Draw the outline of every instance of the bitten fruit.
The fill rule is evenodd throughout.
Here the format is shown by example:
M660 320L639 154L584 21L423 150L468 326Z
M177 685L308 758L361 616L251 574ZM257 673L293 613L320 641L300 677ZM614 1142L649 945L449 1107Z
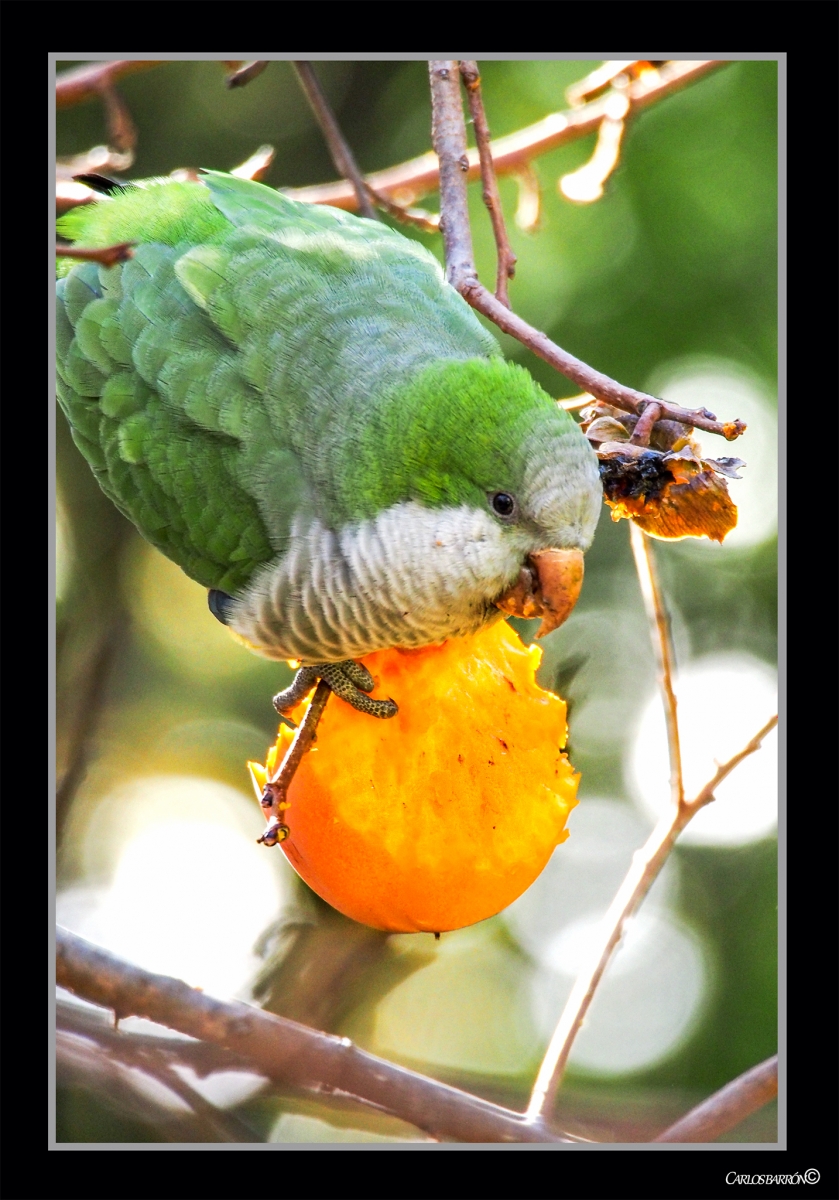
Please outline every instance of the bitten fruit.
M290 832L281 847L298 874L329 904L358 922L394 932L439 932L467 926L498 913L524 892L542 871L556 846L567 838L566 819L575 804L579 778L563 752L567 734L565 702L535 682L541 653L537 646L525 647L511 626L501 620L473 635L414 651L386 650L363 659L376 681L375 694L392 696L400 706L396 718L377 722L333 697L321 718L314 747L303 758L290 787L283 819ZM249 764L258 795L281 761L294 735L284 725L265 765ZM308 700L291 715L302 720Z

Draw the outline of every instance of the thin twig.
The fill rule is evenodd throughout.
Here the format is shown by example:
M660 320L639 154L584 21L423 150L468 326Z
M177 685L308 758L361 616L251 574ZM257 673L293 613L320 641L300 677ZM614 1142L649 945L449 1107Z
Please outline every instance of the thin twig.
M231 175L240 178L251 180L260 181L271 165L275 156L275 148L269 144L262 145L239 166L231 170Z
M622 410L640 415L649 404L659 404L661 417L719 434L732 441L746 429L742 421L722 423L706 410L687 410L621 384L577 359L508 309L480 283L474 263L466 193L469 164L466 149L466 138L456 60L432 61L430 68L432 103L432 139L439 162L439 181L441 205L441 228L444 234L447 279L469 304L581 387L586 392Z
M336 169L351 182L355 191L358 208L365 217L375 220L375 212L370 202L365 182L350 148L343 135L327 98L318 80L311 63L307 61L294 61L292 65L312 110L320 126Z
M87 1085L95 1084L107 1093L114 1077L113 1064L121 1064L147 1071L149 1064L162 1063L170 1067L188 1069L200 1078L219 1073L242 1072L260 1076L272 1096L290 1096L353 1115L360 1127L367 1127L371 1117L375 1120L382 1114L379 1106L361 1098L319 1088L317 1084L303 1087L275 1084L250 1060L211 1042L114 1028L112 1019L104 1009L96 1009L58 999L56 1008L59 1042L57 1049L60 1066L79 1066L82 1072L89 1065ZM83 1042L95 1045L99 1058L79 1063L72 1063L73 1051ZM156 1115L146 1095L142 1095L139 1109L132 1108L132 1115L147 1119ZM173 1118L171 1110L160 1113L161 1121L170 1127ZM254 1137L224 1138L211 1140L254 1140Z
M638 420L629 441L633 445L648 446L653 429L661 414L661 405L651 404L646 406Z
M775 713L747 745L723 764L719 766L712 779L708 781L693 800L684 803L684 808L689 810L691 818L700 809L715 799L715 790L719 785L736 767L740 762L758 749L765 738L778 724L778 717Z
M596 131L608 111L607 97L601 97L583 106L550 114L537 123L491 142L492 158L497 175L517 174L535 158L560 146L570 144ZM377 192L390 196L401 204L412 204L439 188L439 166L437 155L431 152L368 176L367 181ZM653 80L645 78L634 81L627 90L632 111L642 110L716 69L727 66L727 62L712 60L669 61L657 71ZM283 190L285 194L299 201L326 204L351 210L358 208L354 188L346 181ZM467 179L471 182L480 178L480 159L477 149L467 151Z
M553 1130L543 1121L528 1121L520 1114L361 1051L348 1039L325 1034L237 1001L222 1002L173 978L148 972L124 961L62 928L57 931L57 983L91 1002L114 1010L118 1017L142 1016L191 1036L226 1047L251 1061L257 1071L278 1082L337 1090L368 1101L437 1138L467 1142L562 1142L579 1140Z
M241 88L263 73L268 64L268 60L256 60L247 62L235 69L225 78L225 84L228 89Z
M438 233L440 224L439 214L432 213L424 209L411 207L405 208L398 205L387 196L377 192L365 182L364 186L369 197L374 204L402 223L416 227L427 233Z
M710 1143L726 1133L776 1097L778 1092L778 1056L775 1055L740 1075L708 1098L653 1140L658 1143Z
M55 251L56 257L63 257L95 262L108 267L127 261L133 257L133 247L138 244L132 240L102 248L85 248L65 246L57 246Z
M650 540L634 522L630 522L630 537L632 550L650 629L650 634L657 666L658 678L665 714L669 757L671 802L680 807L684 802L684 789L677 712L677 701L673 684L675 662L669 621Z
M461 100L458 64L457 60L432 60L429 65L432 106L432 143L439 162L441 210L441 229L444 241L447 280L456 288L467 283L478 284L468 212L466 177L468 168L466 133Z
M60 1029L56 1038L56 1064L58 1081L65 1086L86 1088L127 1116L153 1126L169 1141L245 1143L262 1142L261 1138L235 1116L216 1107L185 1081L170 1064L166 1052L147 1047L140 1038L124 1037L118 1049L102 1046L97 1038ZM155 1097L148 1086L152 1080L183 1102L179 1105Z
M624 411L639 415L649 403L660 404L661 417L723 436L728 441L734 440L744 432L746 427L742 421L720 422L705 409L689 410L624 385L596 370L561 348L544 334L505 308L489 291L476 281L465 279L455 285L468 303L489 318L501 329L515 338L590 394Z
M538 176L535 170L530 166L524 166L514 173L514 177L518 190L518 197L517 206L514 218L517 227L528 233L532 233L538 229L541 217L541 190Z
M103 1008L96 1009L58 998L56 1004L56 1024L58 1029L95 1043L106 1052L128 1062L131 1054L155 1051L161 1054L169 1064L190 1068L200 1079L216 1073L252 1071L252 1066L249 1060L215 1044L192 1039L134 1031L129 1033L122 1028L115 1029L112 1018Z
M744 758L755 752L778 721L774 715L743 749L721 766L693 800L672 808L659 822L642 848L636 852L629 870L601 923L575 982L543 1060L530 1099L527 1114L533 1120L543 1119L551 1109L564 1072L573 1043L587 1013L599 982L623 934L626 922L636 911L663 867L679 834L700 809L713 800L715 788Z
M496 298L509 309L508 281L514 277L517 259L508 240L492 157L490 132L483 104L478 66L475 61L468 60L460 62L460 70L467 92L480 161L484 203L490 215L497 252Z
M137 143L137 134L136 129L127 106L114 87L109 84L102 87L101 96L105 106L108 129L108 144L122 154L132 156Z
M318 684L304 718L297 730L282 763L273 779L266 783L261 802L267 818L266 828L257 842L271 847L288 837L288 828L281 819L287 806L287 793L300 762L315 740L317 726L331 693L329 686L322 679Z
M116 60L108 62L95 63L59 74L56 79L56 108L64 108L93 99L101 97L104 90L111 86L115 80L126 75L164 65L166 60Z

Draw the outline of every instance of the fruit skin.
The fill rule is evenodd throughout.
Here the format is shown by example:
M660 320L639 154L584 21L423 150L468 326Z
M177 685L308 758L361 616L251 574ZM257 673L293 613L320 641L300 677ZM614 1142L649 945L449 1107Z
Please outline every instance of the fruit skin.
M526 890L543 869L556 846L567 838L566 819L575 802L579 777L561 751L567 735L565 702L535 684L535 671L542 653L537 647L526 647L504 621L474 635L417 651L381 651L364 659L385 694L400 694L400 713L388 722L377 722L333 699L321 718L315 747L304 758L292 782L283 819L291 832L281 847L299 875L329 904L358 922L393 932L442 932L473 924L501 911ZM292 735L282 728L269 769L280 761ZM263 768L253 770L258 788L264 780Z

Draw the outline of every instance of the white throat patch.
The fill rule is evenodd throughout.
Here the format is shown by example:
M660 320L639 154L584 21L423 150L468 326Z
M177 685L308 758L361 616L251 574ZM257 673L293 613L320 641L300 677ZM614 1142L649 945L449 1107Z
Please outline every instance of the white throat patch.
M304 662L337 661L396 646L415 648L473 632L497 614L491 603L514 579L530 546L524 533L502 526L488 513L466 506L434 510L412 501L396 504L375 518L356 523L336 534L317 520L298 520L292 528L289 551L260 571L232 606L229 626L266 657L276 659L296 658Z

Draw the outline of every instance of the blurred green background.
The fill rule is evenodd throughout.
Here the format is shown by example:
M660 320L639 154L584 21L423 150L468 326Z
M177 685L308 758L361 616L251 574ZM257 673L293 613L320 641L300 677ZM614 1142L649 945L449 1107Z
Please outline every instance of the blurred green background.
M624 521L614 525L605 509L587 565L582 599L569 622L545 641L541 679L569 700L569 757L583 777L569 839L528 894L498 918L441 938L379 935L336 915L303 886L280 854L254 846L263 823L245 774L246 758L262 759L277 730L270 699L290 674L238 647L208 613L205 591L145 544L100 494L59 413L57 420L57 540L59 921L153 970L169 971L217 995L256 996L273 1010L352 1037L365 1048L518 1108L523 1105L592 922L606 906L661 803L667 777L649 642ZM777 65L773 62L730 63L639 115L627 128L620 165L597 203L576 206L558 193L557 181L591 157L593 135L533 161L543 191L540 228L528 233L515 226L516 182L499 181L518 267L510 292L514 309L573 353L624 383L749 423L749 432L731 451L706 434L706 454L738 453L748 464L742 481L729 485L742 519L724 546L695 542L654 544L673 621L684 710L688 784L696 787L773 712L776 618ZM775 1051L777 1030L775 743L771 738L754 761L729 779L705 825L679 846L606 980L574 1055L556 1112L560 1125L586 1136L615 1140L648 1138L712 1090ZM171 62L118 83L140 134L131 179L190 167L234 168L266 141L278 151L264 182L282 188L331 180L336 174L288 63L276 62L244 89L228 91L220 62ZM321 62L316 68L363 171L378 170L429 149L431 125L425 62ZM228 1074L190 1082L261 1139L296 1142L418 1137L397 1122L262 1089L253 1077ZM176 1140L181 1112L163 1093L134 1109L80 1073L64 1073L59 1092L58 1141L107 1142ZM566 106L563 92L597 62L483 62L480 66L492 135L503 136ZM57 154L71 156L107 140L103 107L94 102L58 112ZM494 279L494 246L477 185L470 193L478 268L485 282ZM511 339L500 336L506 354L526 365L552 396L571 396L577 389ZM727 1137L729 1141L775 1141L775 1112L770 1106ZM402 228L442 257L441 239Z

